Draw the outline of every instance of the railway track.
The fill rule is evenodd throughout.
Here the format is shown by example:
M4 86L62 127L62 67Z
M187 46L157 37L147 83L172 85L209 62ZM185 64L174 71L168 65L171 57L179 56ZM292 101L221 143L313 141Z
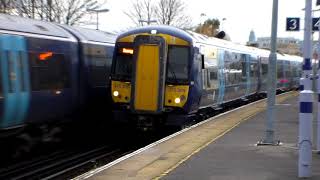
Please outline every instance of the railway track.
M74 147L70 149L70 147L63 151L57 151L53 153L40 156L35 159L26 161L25 160L9 166L5 168L3 167L0 168L0 179L33 179L69 179L92 169L103 165L110 162L146 145L166 135L154 136L143 136L146 134L141 134L125 131L130 135L120 137L115 134L111 139L116 139L117 143L113 142L109 142L110 140L106 138L104 142L100 142L100 144L83 148L78 143L74 149ZM82 144L89 144L90 142L86 141ZM124 129L118 134L123 134Z
M35 160L23 162L9 167L0 169L0 179L69 179L77 176L94 168L101 166L119 158L136 150L154 142L176 132L171 130L168 132L149 138L149 136L135 136L137 135L131 136L130 135L119 138L119 144L114 144L113 147L109 146L101 146L96 148L92 148L88 150L82 150L82 152L72 151L61 151L53 153L49 155L40 157ZM227 107L219 113L227 111L233 108ZM213 115L210 112L211 117L218 114ZM261 97L254 100L262 99ZM129 139L123 139L129 137Z
M117 156L121 152L120 149L115 149L108 146L104 146L85 152L81 153L73 152L64 152L62 151L54 153L48 156L38 158L37 160L29 161L14 165L4 169L0 169L0 179L56 179L64 176L67 177L66 174L71 171L76 169L80 167L82 168L86 167L91 168L95 166L100 160L110 158L110 160Z

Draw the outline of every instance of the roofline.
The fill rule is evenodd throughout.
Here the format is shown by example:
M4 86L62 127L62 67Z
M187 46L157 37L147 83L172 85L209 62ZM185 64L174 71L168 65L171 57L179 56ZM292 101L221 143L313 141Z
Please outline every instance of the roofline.
M117 37L116 41L117 41L122 38L128 36L135 34L146 33L151 33L152 30L157 30L157 33L166 34L174 36L184 40L190 43L191 45L194 42L192 37L188 33L183 30L176 27L164 25L159 25L155 26L148 26L135 28L121 34Z

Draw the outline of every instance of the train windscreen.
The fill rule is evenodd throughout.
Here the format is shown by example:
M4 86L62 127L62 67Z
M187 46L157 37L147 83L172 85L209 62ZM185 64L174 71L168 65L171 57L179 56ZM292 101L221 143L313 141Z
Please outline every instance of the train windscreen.
M189 47L177 46L169 46L168 52L167 75L167 81L171 82L180 81L187 81L188 79L188 65L189 51Z
M122 48L118 48L115 61L114 74L117 75L122 76L128 78L130 78L132 73L133 59L133 50L132 48L128 48L120 47Z

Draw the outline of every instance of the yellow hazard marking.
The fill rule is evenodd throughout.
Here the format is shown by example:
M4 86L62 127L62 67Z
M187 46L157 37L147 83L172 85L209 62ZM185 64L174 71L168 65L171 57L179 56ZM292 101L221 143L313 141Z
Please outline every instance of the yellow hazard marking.
M130 102L131 92L131 86L130 82L112 81L111 84L111 94L112 98L115 103L128 103ZM117 96L114 95L115 92L117 92Z
M251 119L251 117L256 115L266 109L266 99L218 116L207 121L176 136L143 151L107 169L96 174L90 179L127 179L132 180L139 179L159 179L166 175L199 151L229 132L241 123ZM295 92L289 92L291 93L284 94L277 97L277 104L287 99L298 94Z
M188 97L189 87L188 85L166 85L165 92L165 106L178 107L183 107L187 101Z

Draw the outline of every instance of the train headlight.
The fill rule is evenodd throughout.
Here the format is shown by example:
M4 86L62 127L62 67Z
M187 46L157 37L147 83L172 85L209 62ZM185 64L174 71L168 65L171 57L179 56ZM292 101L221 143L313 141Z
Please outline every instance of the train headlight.
M119 96L119 92L118 91L114 91L113 94L113 96L118 97Z
M174 98L176 99L174 100L176 104L179 104L181 101L179 97L178 98Z

